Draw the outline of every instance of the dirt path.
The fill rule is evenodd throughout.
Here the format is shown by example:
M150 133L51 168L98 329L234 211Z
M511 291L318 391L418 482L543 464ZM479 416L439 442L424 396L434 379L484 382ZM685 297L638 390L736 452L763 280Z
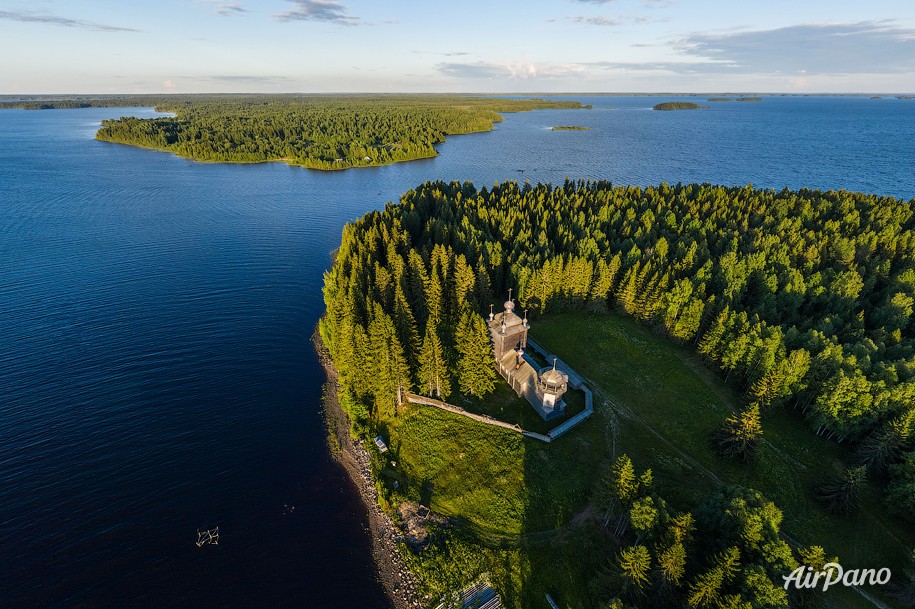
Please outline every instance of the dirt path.
M683 451L654 429L651 425L629 408L621 405L608 396L596 383L589 379L583 379L601 399L599 403L603 406L610 408L614 414L636 422L642 426L686 462L718 485L722 486L726 485L716 474L707 468L689 454Z

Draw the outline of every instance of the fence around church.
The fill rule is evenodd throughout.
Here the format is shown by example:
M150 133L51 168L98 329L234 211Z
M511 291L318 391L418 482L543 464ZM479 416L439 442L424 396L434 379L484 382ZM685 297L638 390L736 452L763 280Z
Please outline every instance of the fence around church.
M486 424L500 427L523 434L526 437L549 443L555 440L582 422L593 414L593 397L591 391L584 382L583 378L564 362L554 355L548 352L529 338L526 342L527 346L537 351L549 361L556 359L556 367L568 375L570 387L583 392L585 397L585 410L552 429L546 434L528 431L515 424L511 424L491 417L470 412L458 406L432 398L415 394L405 391L401 391L401 401L435 407ZM534 389L529 386L529 381L523 381L514 377L509 371L505 370L501 362L497 362L500 371L516 392L520 395L525 391Z

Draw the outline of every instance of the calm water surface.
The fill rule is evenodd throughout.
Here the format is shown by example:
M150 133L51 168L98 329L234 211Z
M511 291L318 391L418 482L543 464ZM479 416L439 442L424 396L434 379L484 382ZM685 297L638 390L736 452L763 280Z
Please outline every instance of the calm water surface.
M283 166L198 164L163 153L98 142L92 138L100 120L124 114L153 115L143 108L0 112L0 607L388 607L372 568L365 517L354 490L327 455L320 417L321 372L307 340L323 308L319 286L343 225L423 181L469 179L481 185L504 179L561 182L566 178L598 178L640 185L694 181L781 187L845 188L908 198L915 196L915 101L856 98L768 98L760 103L724 103L696 112L651 112L658 98L575 97L596 107L590 111L545 111L510 115L490 133L449 138L436 159L378 168L326 173ZM220 546L196 548L196 529L220 526ZM587 125L591 131L550 132L550 125Z

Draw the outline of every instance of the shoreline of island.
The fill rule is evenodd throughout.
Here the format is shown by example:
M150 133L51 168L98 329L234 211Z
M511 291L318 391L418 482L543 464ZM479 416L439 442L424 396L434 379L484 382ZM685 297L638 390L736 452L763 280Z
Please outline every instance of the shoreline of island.
M322 399L328 446L333 459L340 465L356 488L360 499L366 511L370 531L373 561L378 579L382 583L386 594L394 609L415 609L423 606L421 597L417 592L417 582L400 555L398 543L402 536L401 531L378 504L377 489L369 455L360 441L353 439L350 433L350 421L337 400L338 374L317 327L311 337L316 355L325 373Z

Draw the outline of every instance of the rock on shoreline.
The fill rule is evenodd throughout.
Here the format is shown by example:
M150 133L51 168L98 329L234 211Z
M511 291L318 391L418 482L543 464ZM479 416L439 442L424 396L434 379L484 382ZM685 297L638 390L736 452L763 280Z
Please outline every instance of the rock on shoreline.
M331 451L335 459L344 469L357 488L368 515L372 541L373 556L379 578L392 604L395 609L415 609L423 606L416 581L401 557L398 545L403 539L403 534L387 514L382 511L378 504L378 495L374 477L371 468L371 459L361 442L351 439L349 419L337 400L338 374L316 328L312 339L318 358L326 373L326 383L324 389L324 408L326 425L332 443L336 438L337 446L331 446Z

